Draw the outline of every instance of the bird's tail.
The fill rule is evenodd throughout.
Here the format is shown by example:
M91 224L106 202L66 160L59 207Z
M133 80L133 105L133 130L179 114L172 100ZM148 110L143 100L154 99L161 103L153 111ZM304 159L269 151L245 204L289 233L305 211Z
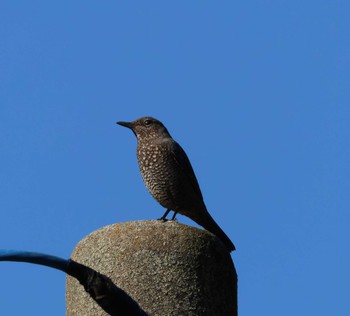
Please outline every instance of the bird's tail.
M229 238L219 226L211 216L207 210L206 209L202 212L200 212L200 214L196 213L196 215L200 215L198 216L188 216L192 219L197 223L210 232L217 236L230 252L235 250L235 246Z

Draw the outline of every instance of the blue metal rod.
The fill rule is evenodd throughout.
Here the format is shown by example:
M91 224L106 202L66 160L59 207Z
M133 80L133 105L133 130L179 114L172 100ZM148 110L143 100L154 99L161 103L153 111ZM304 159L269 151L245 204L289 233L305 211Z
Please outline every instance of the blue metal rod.
M47 266L56 269L66 272L68 264L69 264L69 260L63 259L58 257L40 253L27 251L7 250L0 250L0 261L5 261L24 262Z

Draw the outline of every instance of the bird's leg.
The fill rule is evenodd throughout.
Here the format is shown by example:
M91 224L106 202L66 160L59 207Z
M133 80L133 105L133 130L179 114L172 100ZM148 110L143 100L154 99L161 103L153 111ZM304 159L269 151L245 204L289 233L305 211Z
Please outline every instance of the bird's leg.
M176 221L176 216L178 212L174 211L174 213L171 219L172 221Z
M159 217L159 220L166 221L168 220L166 218L167 216L171 210L172 209L167 209L166 211L160 219Z

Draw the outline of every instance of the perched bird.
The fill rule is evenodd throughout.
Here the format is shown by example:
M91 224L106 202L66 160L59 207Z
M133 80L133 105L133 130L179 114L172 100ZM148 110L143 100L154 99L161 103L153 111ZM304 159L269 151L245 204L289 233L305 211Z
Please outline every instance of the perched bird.
M230 252L235 250L235 246L210 215L206 208L199 185L190 162L185 152L178 143L173 140L165 126L157 119L150 117L143 117L132 122L117 122L117 124L130 128L137 137L137 157L140 170L144 183L151 194L163 207L167 209L161 219L166 221L166 217L171 210L174 211L173 220L178 212L179 213L188 217L207 230L211 232L220 239Z

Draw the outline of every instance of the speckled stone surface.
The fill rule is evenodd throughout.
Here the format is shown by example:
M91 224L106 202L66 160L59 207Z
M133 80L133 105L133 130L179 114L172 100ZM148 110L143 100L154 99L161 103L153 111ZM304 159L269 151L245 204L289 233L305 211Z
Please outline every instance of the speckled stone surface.
M230 255L220 241L212 234L204 230L171 221L166 222L158 221L136 221L116 224L104 227L90 234L77 245L72 255L73 260L86 265L111 278L116 285L128 293L151 316L205 316L220 316L237 315L237 278L234 266ZM66 294L67 310L67 316L92 316L107 315L89 296L75 279L68 277Z

